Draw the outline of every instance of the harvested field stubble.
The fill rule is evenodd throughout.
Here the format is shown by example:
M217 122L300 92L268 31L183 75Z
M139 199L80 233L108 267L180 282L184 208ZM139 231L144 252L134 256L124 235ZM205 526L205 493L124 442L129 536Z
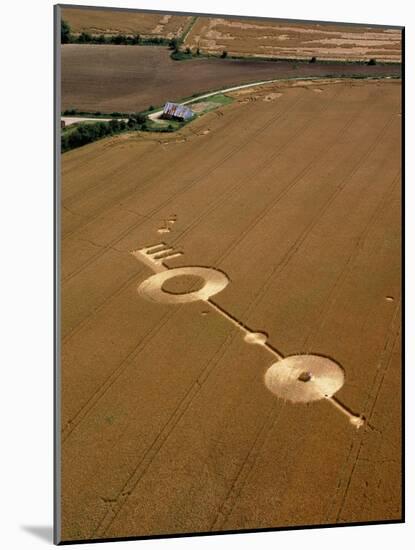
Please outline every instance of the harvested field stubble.
M210 113L163 141L150 135L106 139L62 156L62 536L66 540L400 519L401 515L400 348L400 81L326 83L297 85L271 86L235 93L235 102ZM153 273L130 252L161 241L185 253L166 262L169 267L204 266L224 271L229 282L216 299L219 306L269 338L286 355L314 352L333 359L344 368L345 381L337 396L353 410L366 415L367 423L358 431L325 400L296 405L277 398L265 387L264 376L272 361L260 345L248 345L234 325L204 303L160 304L141 298L136 288ZM169 227L170 231L160 236L159 228Z
M171 38L175 36L180 36L191 20L190 16L163 15L158 13L144 13L113 10L62 8L62 19L68 22L73 32L76 33L87 32L91 34L125 34L130 35L139 34L142 36L160 36L166 38Z
M269 20L242 20L226 18L199 17L186 38L184 45L193 49L199 47L202 52L218 54L225 50L230 54L235 55L309 59L314 56L320 59L354 60L368 60L373 57L379 60L401 62L401 29L396 29L335 24L299 23L280 22Z

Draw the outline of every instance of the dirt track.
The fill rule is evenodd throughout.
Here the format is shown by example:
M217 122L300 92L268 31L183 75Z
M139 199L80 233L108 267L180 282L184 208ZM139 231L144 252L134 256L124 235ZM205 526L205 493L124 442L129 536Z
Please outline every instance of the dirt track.
M400 131L400 82L385 82L279 85L238 92L234 103L202 117L180 133L161 138L147 134L107 139L62 155L62 510L63 540L400 519ZM318 353L342 364L346 382L336 396L354 412L365 414L368 423L358 431L326 401L294 405L276 398L264 385L264 374L272 361L261 347L246 344L235 326L200 302L178 305L154 304L138 296L137 286L153 273L130 252L162 240L185 254L166 263L170 266L212 266L226 273L231 282L215 299L220 306L251 327L268 333L269 341L285 354ZM168 234L157 232L168 218L177 218Z
M393 75L400 76L401 69L399 65L391 66L380 65L372 66L354 64L344 65L330 63L322 64L275 62L210 59L196 59L179 62L170 59L170 51L166 48L150 46L126 46L80 45L71 44L62 46L62 109L76 108L82 110L94 112L98 110L107 113L115 111L132 112L148 109L150 105L159 106L169 100L173 101L210 90L262 80L287 77L356 74L371 76Z

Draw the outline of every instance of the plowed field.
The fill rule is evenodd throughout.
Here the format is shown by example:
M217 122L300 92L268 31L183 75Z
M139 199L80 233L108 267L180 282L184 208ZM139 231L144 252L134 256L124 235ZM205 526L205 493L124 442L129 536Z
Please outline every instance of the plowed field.
M62 109L74 108L94 112L98 110L107 113L115 111L126 112L134 112L148 109L150 105L158 106L167 101L177 101L189 96L210 90L268 79L313 76L356 74L364 76L400 75L401 67L397 65L391 66L382 65L370 66L354 64L346 65L331 63L320 64L277 62L233 60L223 59L194 59L181 62L172 60L168 49L154 46L131 46L85 45L68 44L62 47Z

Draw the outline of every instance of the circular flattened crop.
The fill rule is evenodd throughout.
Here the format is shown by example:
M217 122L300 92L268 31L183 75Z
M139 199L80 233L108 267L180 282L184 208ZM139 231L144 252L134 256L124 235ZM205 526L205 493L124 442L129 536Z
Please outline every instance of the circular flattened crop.
M271 365L265 374L265 383L268 389L280 398L294 402L309 402L318 400L332 396L344 385L344 373L342 368L332 360L325 357L314 355L293 355L285 358Z
M138 294L153 302L166 303L183 303L201 300L207 300L212 296L223 290L229 282L227 276L222 272L212 268L198 267L181 267L167 270L156 274L150 277L141 283L138 288ZM197 290L183 293L172 293L163 289L163 284L170 279L181 276L194 276L204 280L204 285Z

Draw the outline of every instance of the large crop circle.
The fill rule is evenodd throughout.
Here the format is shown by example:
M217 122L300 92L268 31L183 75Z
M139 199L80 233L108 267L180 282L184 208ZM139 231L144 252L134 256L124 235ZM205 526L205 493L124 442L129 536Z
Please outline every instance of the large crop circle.
M338 391L344 384L344 373L342 368L332 360L325 357L314 355L293 355L285 358L275 363L269 368L265 374L265 384L270 391L279 397L294 402L307 402L319 400L326 397L330 397Z
M227 276L222 272L212 268L198 267L183 267L166 270L160 273L155 274L144 281L138 286L138 294L153 302L166 303L183 303L201 300L207 300L212 296L223 290L229 282ZM204 285L196 291L177 294L163 290L163 284L170 279L181 276L193 276L198 277L204 280Z

